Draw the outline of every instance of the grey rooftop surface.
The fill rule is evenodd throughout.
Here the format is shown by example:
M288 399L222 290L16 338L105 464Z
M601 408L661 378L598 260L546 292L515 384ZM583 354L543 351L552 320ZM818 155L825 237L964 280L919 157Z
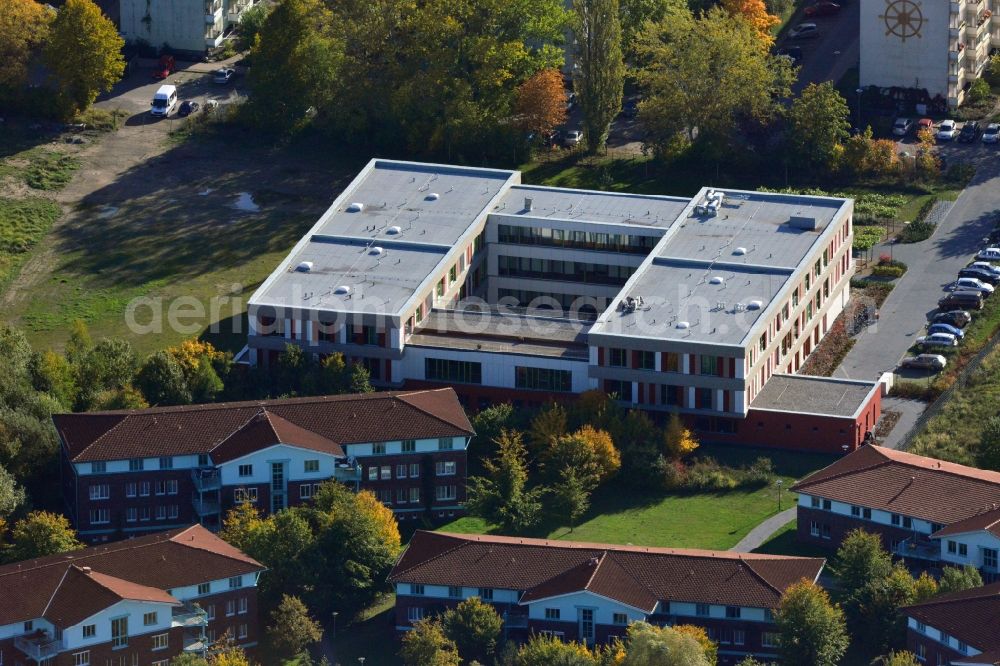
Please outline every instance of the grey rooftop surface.
M878 390L878 383L802 375L774 374L751 403L750 408L755 409L793 413L801 412L842 417L854 417L865 404L867 398L873 390Z
M556 316L551 312L534 310L525 312L521 308L513 309L494 307L484 311L480 309L448 310L434 308L419 326L419 333L433 334L478 335L540 341L544 343L576 343L587 345L586 335L593 323Z
M644 268L636 280L626 287L623 297L641 297L642 305L632 310L612 309L601 316L601 322L593 327L592 332L683 341L730 345L739 344L753 327L771 301L789 279L789 271L744 266L733 264L711 266L705 263L656 258Z
M527 218L557 219L606 224L667 228L671 226L689 203L687 198L619 193L521 185L510 187L491 212L497 214L520 216ZM525 198L532 198L532 210L528 211L525 206Z
M842 199L718 190L724 193L724 200L716 216L698 215L692 208L670 233L668 242L660 246L659 256L707 261L722 261L761 266L793 268L808 254L821 235L828 227L844 203ZM789 222L795 218L815 221L815 229L802 229ZM736 254L738 248L742 248L746 253Z

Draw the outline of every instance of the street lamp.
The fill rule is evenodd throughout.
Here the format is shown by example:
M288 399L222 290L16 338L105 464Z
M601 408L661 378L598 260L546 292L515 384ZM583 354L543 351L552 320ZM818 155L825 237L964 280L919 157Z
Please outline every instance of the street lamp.
M861 123L862 123L861 116L861 109L863 89L864 88L858 87L856 91L858 97L857 102L857 128L858 132L862 132Z
M335 640L336 634L336 621L338 614L337 610L332 613L333 622L332 631L332 638L334 638Z
M781 513L781 492L783 485L783 479L779 478L776 482L778 499L778 512Z
M365 657L360 657L359 656L358 661L361 666L363 666L366 659Z

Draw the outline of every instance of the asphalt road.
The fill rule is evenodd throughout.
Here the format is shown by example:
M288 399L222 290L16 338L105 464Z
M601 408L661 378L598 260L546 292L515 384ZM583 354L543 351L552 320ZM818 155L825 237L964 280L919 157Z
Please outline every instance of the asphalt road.
M809 83L816 83L830 81L836 84L850 68L856 66L859 61L859 40L860 0L843 0L841 11L836 15L827 17L805 18L800 11L789 23L792 27L800 23L812 22L817 24L820 34L817 38L798 41L783 40L782 46L798 46L802 48L803 56L797 80L792 89L796 95Z
M904 353L923 332L929 314L935 310L938 299L944 295L944 288L956 279L958 271L972 260L973 255L983 247L983 240L991 231L1000 212L1000 148L977 143L973 145L954 144L942 147L942 153L950 164L960 159L971 161L978 166L977 175L956 201L931 238L919 243L894 245L893 257L908 264L908 271L899 281L881 308L879 321L859 335L856 343L834 376L873 381L883 373L894 370Z

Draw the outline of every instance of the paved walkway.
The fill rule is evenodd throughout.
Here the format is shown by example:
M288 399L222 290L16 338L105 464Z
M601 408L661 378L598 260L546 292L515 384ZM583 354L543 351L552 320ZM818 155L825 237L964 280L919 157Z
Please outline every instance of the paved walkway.
M763 521L754 528L730 550L736 552L750 552L759 547L781 528L796 518L796 507L793 506Z
M916 400L893 397L884 397L882 402L883 413L887 411L894 411L900 413L900 418L886 437L880 439L877 443L881 446L894 449L899 448L902 438L910 431L926 408L928 403Z

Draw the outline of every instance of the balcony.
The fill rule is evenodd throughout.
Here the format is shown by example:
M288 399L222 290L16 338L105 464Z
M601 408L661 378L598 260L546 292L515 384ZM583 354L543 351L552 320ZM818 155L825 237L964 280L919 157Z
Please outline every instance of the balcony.
M216 469L196 469L192 471L192 479L195 489L200 492L204 492L217 491L221 489L221 480L219 471Z
M192 505L196 514L201 518L212 515L216 515L220 513L220 504L218 500L201 499L195 496L192 500Z
M527 629L529 619L527 614L520 613L518 614L505 614L504 622L507 629Z
M19 650L33 660L40 663L57 655L60 651L62 646L60 640L53 639L48 633L40 631L30 635L14 637L14 647Z
M939 542L917 537L912 537L902 540L897 547L896 554L901 557L909 559L918 559L932 561L936 561L940 560L941 547Z
M172 612L171 623L172 628L182 627L184 628L203 627L208 625L208 616L206 611L195 604L186 604L174 608Z
M209 642L205 636L185 636L182 641L182 650L186 653L205 654L210 646Z
M334 475L334 479L339 482L350 483L362 481L362 470L360 465L347 463L338 463L335 468Z

